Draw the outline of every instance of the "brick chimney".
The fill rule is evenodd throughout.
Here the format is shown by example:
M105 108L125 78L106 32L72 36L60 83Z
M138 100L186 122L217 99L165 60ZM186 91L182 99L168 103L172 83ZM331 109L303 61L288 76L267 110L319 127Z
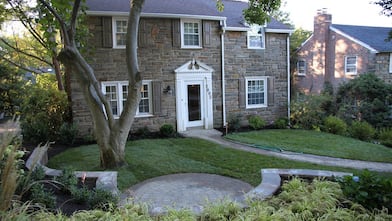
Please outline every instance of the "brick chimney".
M322 8L324 9L317 10L317 14L314 18L314 25L313 38L315 43L314 54L317 56L314 56L314 69L315 73L319 76L320 81L318 87L322 89L325 82L331 82L331 78L333 75L333 69L331 59L334 59L333 48L330 42L330 31L329 29L332 23L332 15L328 13L326 8Z

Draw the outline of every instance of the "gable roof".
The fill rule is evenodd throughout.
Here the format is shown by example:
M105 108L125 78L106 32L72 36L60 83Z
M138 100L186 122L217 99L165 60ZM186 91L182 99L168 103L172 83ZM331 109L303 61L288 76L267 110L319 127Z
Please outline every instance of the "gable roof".
M141 17L155 17L188 18L195 18L217 20L221 20L226 21L226 24L229 30L245 30L248 28L243 17L243 10L248 7L248 3L237 0L222 0L224 4L224 10L220 13L216 7L216 1L212 0L145 0L145 3L142 9ZM87 14L92 15L121 16L127 16L130 8L130 0L86 0L87 10ZM287 33L291 32L291 28L288 26L279 22L272 18L270 22L267 24L266 31Z
M332 24L330 29L349 38L354 41L355 41L364 46L377 53L382 52L392 52L392 40L388 41L389 34L392 30L392 27L378 27L362 26L344 25Z

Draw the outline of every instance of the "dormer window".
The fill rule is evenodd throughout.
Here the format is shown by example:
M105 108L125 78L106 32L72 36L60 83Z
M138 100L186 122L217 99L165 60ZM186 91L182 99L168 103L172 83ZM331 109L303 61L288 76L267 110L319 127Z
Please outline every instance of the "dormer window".
M181 20L181 44L182 48L201 48L201 21L199 20Z
M264 49L265 47L265 34L264 29L262 26L258 25L250 25L250 29L248 32L247 38L248 46L249 49Z

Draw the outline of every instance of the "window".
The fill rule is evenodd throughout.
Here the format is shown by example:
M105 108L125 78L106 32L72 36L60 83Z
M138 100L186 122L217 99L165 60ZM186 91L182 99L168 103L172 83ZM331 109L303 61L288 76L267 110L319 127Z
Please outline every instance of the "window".
M124 81L119 82L102 82L102 91L106 96L112 109L113 115L117 118L119 117L125 105L126 99L128 95L128 82ZM141 99L136 113L136 117L147 116L151 116L152 112L151 110L152 104L151 81L144 81L141 90Z
M266 107L267 105L267 92L268 94L267 87L267 77L249 77L245 79L246 81L246 108L253 108Z
M252 25L250 26L251 30L248 31L248 48L251 49L264 49L265 47L264 30L261 26L257 25Z
M392 75L392 53L390 53L389 66L389 73L391 73Z
M357 73L357 57L355 56L349 56L345 57L345 73L347 74L356 75Z
M114 48L125 48L126 44L126 40L127 24L127 20L123 18L114 18L113 21L113 44Z
M201 21L195 20L181 20L181 40L182 48L201 48Z
M306 64L305 60L299 60L297 63L297 69L298 75L302 76L306 75Z

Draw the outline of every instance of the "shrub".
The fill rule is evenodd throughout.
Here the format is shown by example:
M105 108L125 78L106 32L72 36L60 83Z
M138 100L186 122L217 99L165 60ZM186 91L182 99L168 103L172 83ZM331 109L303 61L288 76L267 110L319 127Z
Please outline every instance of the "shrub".
M274 123L274 128L279 129L286 129L288 127L288 123L289 123L287 118L280 117L282 118L278 118Z
M347 131L347 124L341 119L335 116L328 116L324 121L324 129L326 132L335 134L340 135L345 135Z
M67 94L54 88L41 88L37 86L30 89L29 96L26 96L21 106L21 112L22 114L21 123L24 140L36 143L51 141L57 141L60 133L60 127L70 118L70 114L68 106Z
M384 178L380 177L375 174L368 171L369 170L364 170L362 173L355 177L347 176L340 180L339 183L340 184L344 194L348 199L352 201L360 204L369 210L386 208L390 211L392 211L392 179Z
M390 110L389 105L392 101L392 96L387 96L392 94L392 89L391 85L385 82L374 74L362 74L339 87L336 97L336 102L338 109L339 116L347 122L353 119L356 120L363 120L369 123L374 127L387 127L392 126L392 121L389 119L390 115Z
M239 115L233 115L229 118L228 125L230 131L235 131L235 132L239 130L241 127L241 116Z
M94 189L88 201L89 207L93 209L95 209L108 210L110 207L110 205L116 205L118 201L119 200L117 196L114 195L109 191L101 189Z
M66 193L71 193L71 189L78 184L78 180L74 172L75 171L70 168L66 168L62 170L62 174L54 179L58 182L64 187L62 187L62 191Z
M75 186L72 186L70 190L72 196L76 203L82 204L88 202L89 199L92 195L92 191L90 190L85 186L79 188Z
M55 208L56 204L56 197L53 193L53 192L47 190L42 183L36 183L31 187L30 194L31 192L30 198L32 201L32 202L41 204L46 206L46 208L50 208L51 209Z
M350 129L350 133L351 137L361 140L365 141L369 141L374 137L375 133L375 129L369 123L362 121L354 121L351 126Z
M381 144L389 147L392 147L392 129L390 128L384 128L380 130L379 133L378 137Z
M173 137L175 135L175 131L173 126L170 124L165 124L161 126L160 129L160 134L165 137Z
M319 129L319 127L323 122L325 117L331 114L332 97L327 95L313 95L311 96L306 96L291 103L291 115L290 117L292 125L297 128L308 129Z
M69 123L63 123L60 128L59 133L59 142L63 144L73 145L77 137L78 131L77 127L75 124Z
M257 115L254 115L250 117L248 121L249 125L252 129L257 130L262 128L266 126L266 122L261 117Z

